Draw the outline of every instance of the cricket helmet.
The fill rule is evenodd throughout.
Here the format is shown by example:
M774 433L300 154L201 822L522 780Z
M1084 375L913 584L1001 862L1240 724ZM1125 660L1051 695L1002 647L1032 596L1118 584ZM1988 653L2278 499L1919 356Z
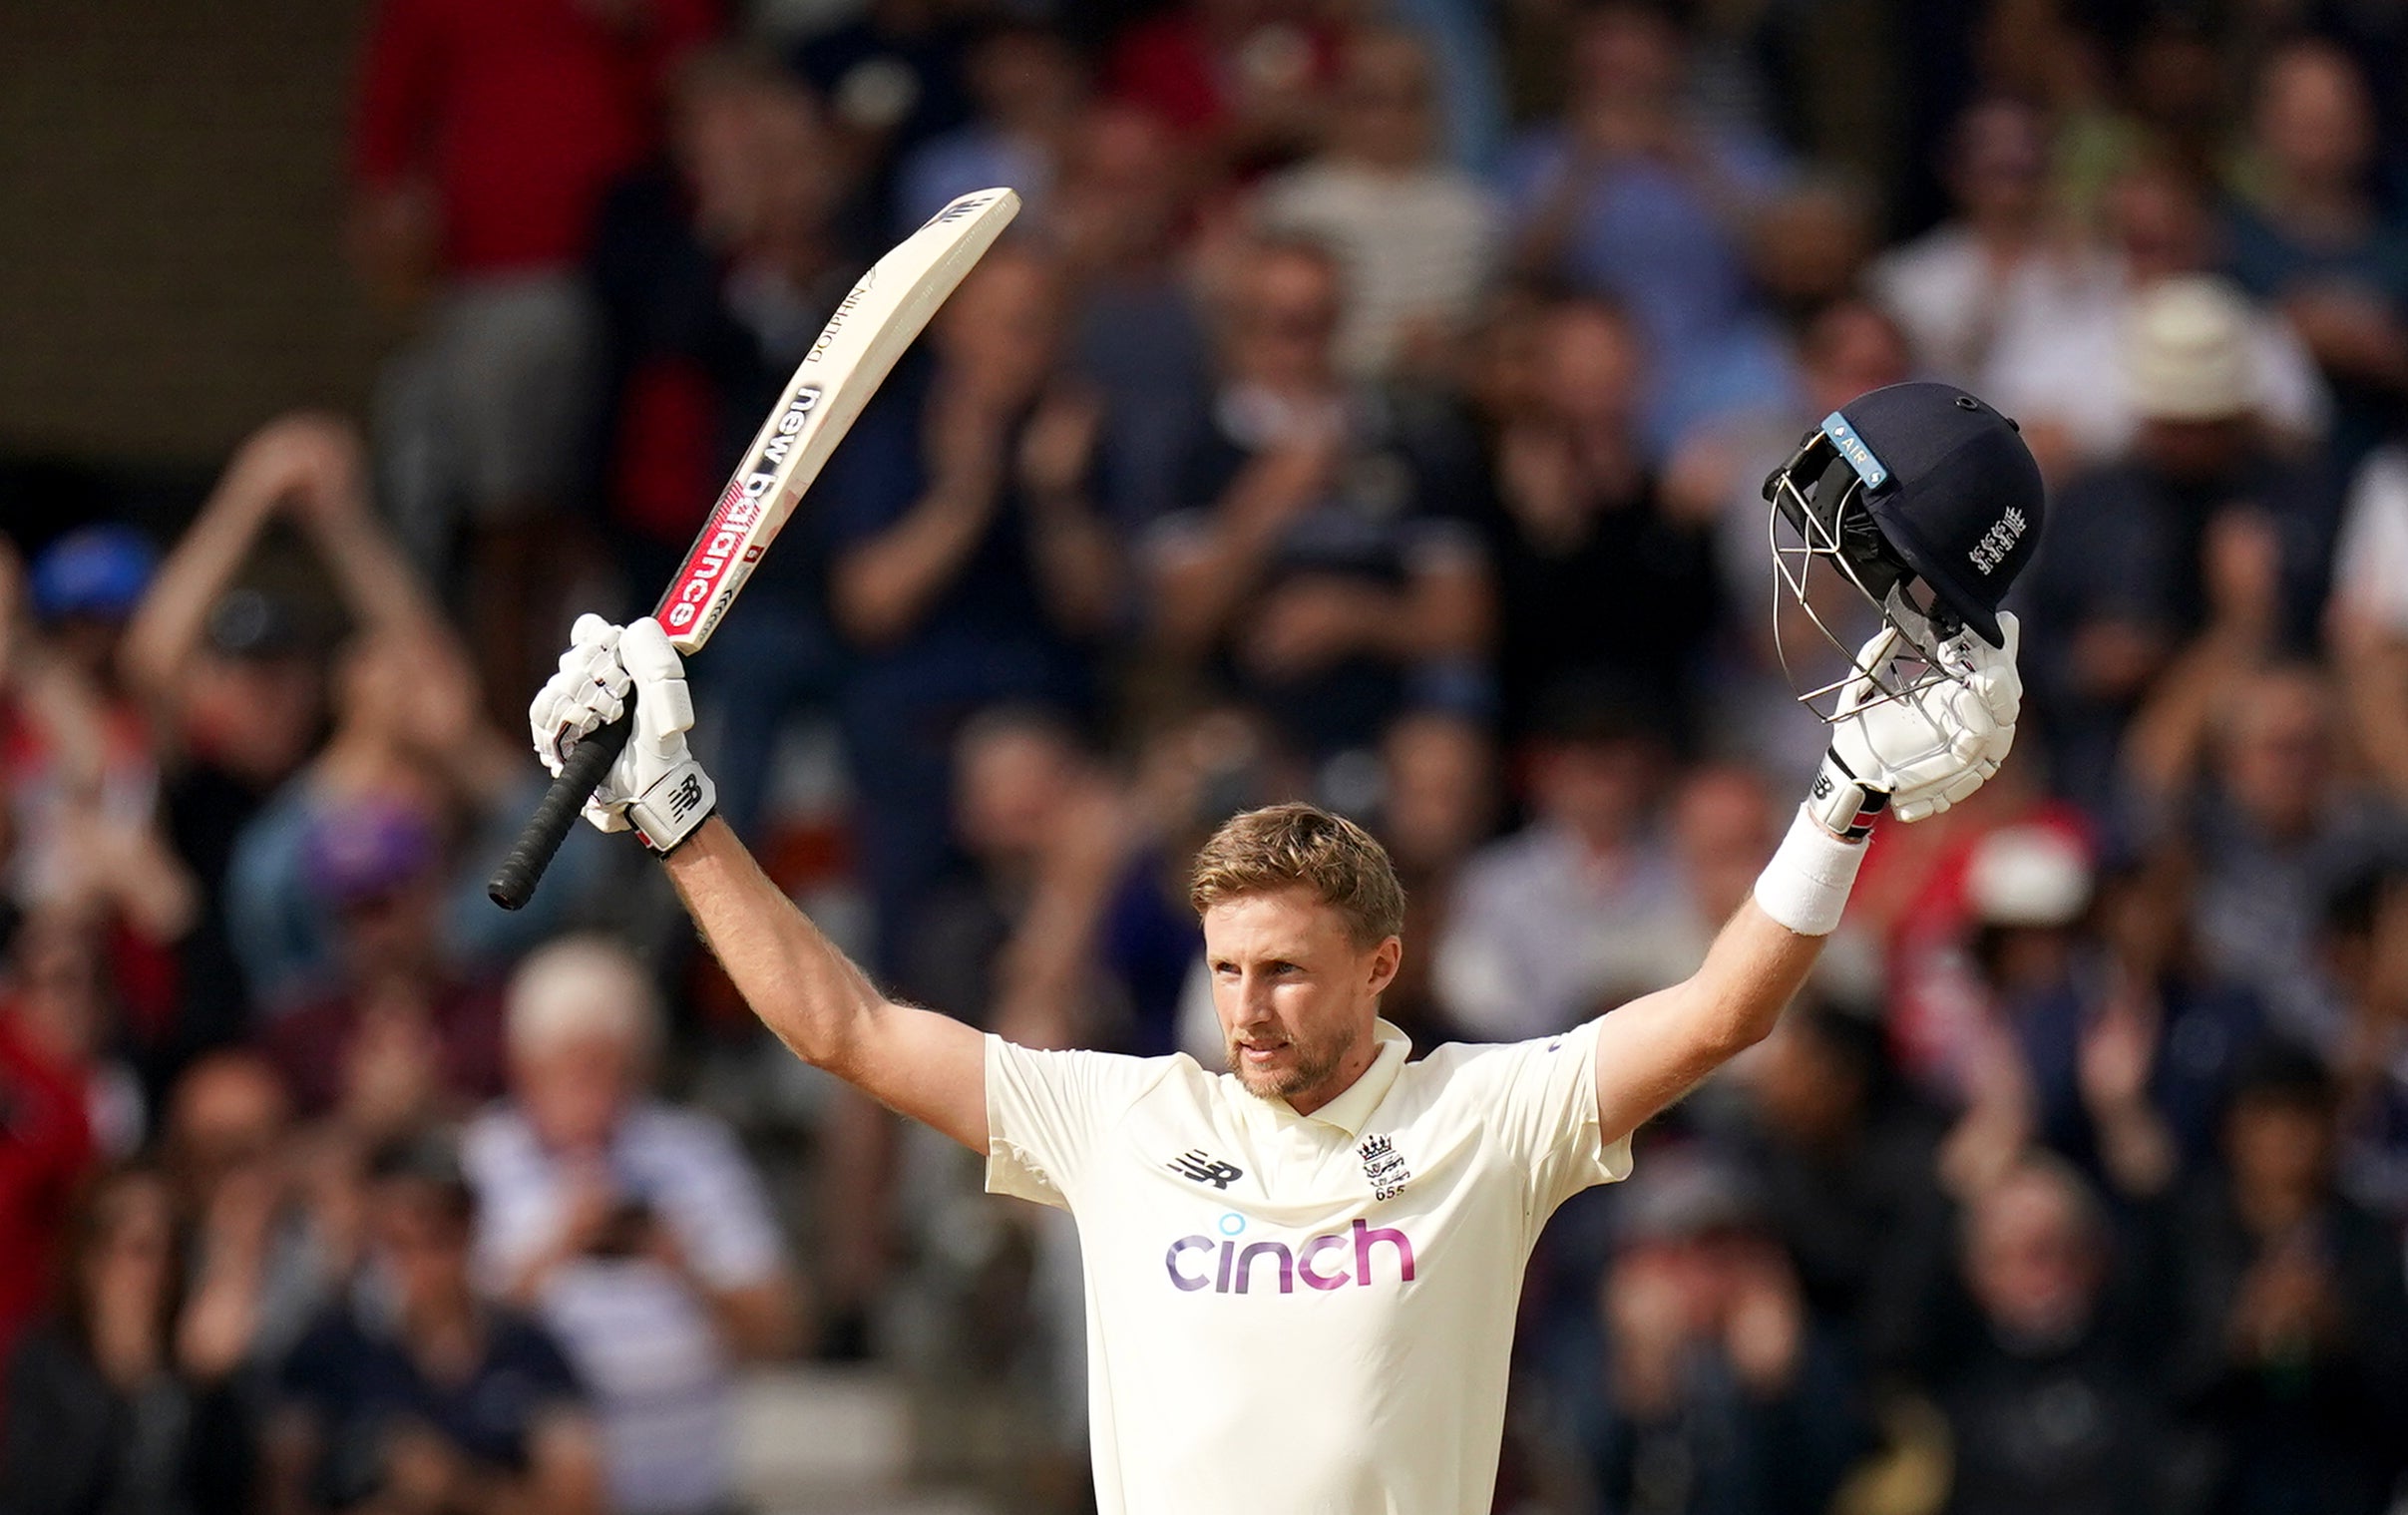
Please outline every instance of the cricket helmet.
M1808 688L1802 685L1782 630L1785 606L1776 599L1775 642L1801 700L1832 720L1842 712L1847 686L1869 678L1853 705L1893 698L1953 670L1942 648L1968 630L1996 647L2004 644L1997 613L2007 590L2037 551L2045 497L2039 469L2014 422L1970 394L1945 383L1909 382L1868 391L1833 412L1764 484L1779 595L1786 591L1849 665L1840 678ZM1884 635L1860 651L1833 630L1811 596L1818 567L1862 595L1880 615Z

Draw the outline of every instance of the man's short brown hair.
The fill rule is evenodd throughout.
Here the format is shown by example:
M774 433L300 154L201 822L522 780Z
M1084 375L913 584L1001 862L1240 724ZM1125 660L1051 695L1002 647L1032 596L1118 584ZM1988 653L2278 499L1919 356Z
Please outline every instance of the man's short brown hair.
M1191 875L1189 901L1199 916L1223 901L1297 888L1306 889L1344 918L1352 941L1366 947L1403 933L1405 896L1386 850L1357 824L1307 803L1285 803L1244 812L1227 821L1199 851Z

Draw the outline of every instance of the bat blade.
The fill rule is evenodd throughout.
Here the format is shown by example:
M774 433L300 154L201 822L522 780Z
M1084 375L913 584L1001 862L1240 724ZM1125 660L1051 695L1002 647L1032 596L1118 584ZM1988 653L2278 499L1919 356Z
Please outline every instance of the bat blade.
M847 293L790 380L778 405L750 444L654 612L677 651L688 654L704 645L761 556L868 401L930 318L1014 217L1020 201L1012 189L981 190L956 199L874 265Z
M938 309L1007 226L1020 205L1015 191L999 188L960 196L884 256L848 291L787 384L777 405L747 449L653 612L677 651L687 655L704 645L768 547L876 390ZM487 888L490 899L506 910L525 906L586 801L627 739L631 714L581 740Z

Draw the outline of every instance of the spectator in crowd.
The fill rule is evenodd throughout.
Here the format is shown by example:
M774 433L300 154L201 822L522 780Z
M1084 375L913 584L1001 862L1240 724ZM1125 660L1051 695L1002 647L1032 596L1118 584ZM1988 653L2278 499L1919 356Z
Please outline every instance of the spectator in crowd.
M1592 1437L1599 1508L1744 1515L1824 1510L1864 1440L1857 1389L1837 1345L1804 1309L1797 1272L1737 1175L1708 1156L1669 1150L1623 1200L1617 1215L1616 1249L1600 1283L1599 1300L1607 1330L1605 1377L1610 1406Z
M864 872L879 913L880 960L893 966L913 901L946 867L952 744L963 720L988 704L1021 699L1077 711L1092 708L1094 646L1118 615L1123 565L1117 537L1092 503L1090 473L1100 402L1060 372L1064 294L1058 269L1033 252L1004 249L989 257L936 318L934 368L895 375L818 484L832 548L831 601L838 627L860 650L841 709L853 780L860 790Z
M163 1124L161 1157L191 1231L189 1254L190 1301L181 1328L181 1350L189 1363L216 1374L240 1370L248 1380L266 1376L351 1276L358 1241L345 1204L328 1202L328 1190L347 1181L345 1144L331 1133L305 1134L295 1127L286 1090L273 1065L254 1050L228 1048L194 1062L174 1089Z
M308 1514L371 1509L586 1515L604 1509L600 1449L584 1392L555 1338L532 1320L481 1295L472 1281L471 1240L476 1221L475 1198L444 1143L423 1139L379 1151L368 1168L368 1276L378 1281L378 1294L329 1306L282 1363L267 1446L268 1508Z
M2215 273L2215 226L2201 184L2167 161L2143 156L2116 174L2107 187L2101 244L2060 248L2052 278L2026 287L2001 313L1985 365L1966 382L2022 420L2044 466L2054 476L2113 462L2130 449L2150 413L2142 391L2149 383L2130 355L2131 333L2154 290L2165 281ZM2329 425L2330 398L2300 337L2280 313L2252 300L2236 307L2238 364L2260 422L2281 451L2315 452Z
M1277 0L1184 0L1127 29L1116 41L1107 60L1106 82L1113 95L1154 115L1190 141L1221 174L1242 178L1295 156L1310 145L1324 118L1341 32L1330 20Z
M310 892L336 919L335 970L321 990L267 1027L262 1040L305 1115L335 1114L357 1137L371 1145L417 1132L442 1119L460 1116L501 1087L499 994L490 974L461 973L442 953L439 839L424 813L391 800L371 800L317 818L303 843L303 872Z
M1447 352L1465 328L1498 260L1500 233L1496 208L1476 181L1435 161L1438 133L1433 63L1422 43L1406 31L1358 30L1344 44L1328 141L1323 153L1264 182L1255 214L1269 234L1321 242L1340 259L1347 282L1346 313L1334 345L1340 370L1357 379L1380 379L1394 374L1442 375L1449 366Z
M2145 419L2131 456L2067 483L2032 571L2018 588L2034 633L2030 680L2045 701L2054 780L2094 812L2116 806L2116 763L2129 720L2183 643L2208 622L2223 594L2222 557L2240 548L2234 530L2269 539L2272 602L2263 634L2289 642L2312 633L2321 601L2332 507L2319 475L2270 447L2258 423L2257 391L2247 362L2244 309L2224 285L2205 280L2176 280L2159 285L2138 308L2128 358L2136 408Z
M1521 268L1618 301L1640 323L1655 364L1648 393L1649 442L1662 449L1701 421L1760 403L1780 388L1778 350L1754 311L1745 256L1750 219L1782 184L1787 171L1775 149L1700 120L1687 97L1687 45L1674 9L1637 0L1614 0L1582 12L1572 44L1573 89L1562 126L1534 132L1510 152L1502 175Z
M2205 1183L2183 1208L2171 1244L2183 1265L2182 1333L2172 1367L2173 1380L2212 1433L2220 1465L2218 1508L2267 1515L2283 1511L2377 1512L2388 1508L2402 1461L2396 1428L2408 1414L2408 1296L2403 1295L2397 1231L2339 1195L2334 1186L2336 1086L2314 1057L2275 1042L2258 1053L2238 1081L2224 1124L2225 1178Z
M1925 1370L1954 1442L1952 1488L1946 1508L1967 1515L2048 1509L2074 1515L2120 1515L2181 1509L2186 1498L2168 1409L2152 1390L2155 1366L2145 1346L2146 1326L2129 1301L2133 1270L2117 1265L2106 1215L2091 1188L2060 1158L2026 1154L1969 1203L1960 1244L1963 1285L1977 1312L1977 1327L1961 1340L1947 1341Z
M1222 377L1209 423L1191 442L1180 484L1178 510L1154 524L1144 548L1154 595L1154 631L1171 658L1208 669L1237 693L1263 704L1276 722L1318 757L1369 745L1387 719L1407 703L1472 706L1486 693L1477 662L1492 616L1488 575L1472 527L1459 513L1470 458L1448 416L1405 394L1353 389L1337 373L1333 344L1343 311L1341 272L1328 253L1309 243L1262 244L1245 263L1222 308Z
M1529 825L1473 855L1460 873L1448 933L1435 944L1435 971L1440 997L1455 1022L1482 1040L1513 1040L1560 1031L1636 994L1676 981L1694 967L1692 936L1675 864L1649 805L1665 755L1659 730L1643 708L1610 688L1572 684L1551 692L1527 752Z
M2352 1201L2396 1223L2408 1217L2408 865L2393 854L2377 858L2343 875L2327 897L2321 925L2321 957L2344 1010L2344 1030L2332 1063L2339 1100L2338 1183Z
M240 446L206 504L163 564L127 630L119 654L126 685L148 705L154 738L164 755L163 821L169 837L198 884L203 909L181 953L187 1044L200 1049L237 1038L246 1030L253 1003L227 924L226 876L236 839L277 788L301 766L320 733L324 702L322 674L292 607L280 596L236 581L246 562L280 514L300 525L352 618L361 625L393 624L421 613L386 538L348 530L348 482L359 468L354 441L320 420L295 416L269 423Z
M2108 966L2087 951L2081 929L2093 910L2096 882L2093 860L2079 837L2047 824L2026 823L1994 829L1975 844L1965 885L1975 924L1970 953L1986 1000L1977 1039L2011 1042L2015 1066L2004 1087L1968 1069L1972 1107L1958 1129L1958 1142L1999 1141L2006 1152L2031 1140L2074 1163L2119 1196L2152 1199L2167 1186L2179 1156L2151 1089L2159 1031L2151 1005L2132 986L2107 978ZM1990 1099L2013 1099L2019 1110L1981 1108ZM1998 1132L1974 1134L1995 1118ZM1996 1054L1985 1046L1972 1052L1976 1059Z
M801 42L789 52L789 62L815 95L826 102L846 156L870 168L865 211L870 224L881 228L895 223L896 168L926 141L963 126L974 108L965 81L964 57L967 41L961 13L976 10L927 0L871 0L843 22Z
M195 882L156 828L159 770L140 709L117 693L112 659L124 617L149 576L150 549L124 528L73 532L46 548L22 577L13 553L0 552L0 775L5 791L7 845L0 853L0 886L12 908L77 922L106 939L100 964L105 993L128 1011L118 1025L138 1070L156 1085L183 1051L175 997L175 952L201 910Z
M2022 301L2050 298L2050 283L2084 276L2084 246L2057 215L2049 191L2049 124L2035 105L2017 99L1993 97L1970 106L1954 125L1944 152L1943 175L1957 211L1949 220L1883 255L1870 272L1869 284L1908 337L1918 367L1936 376L1974 385L1987 373L1997 337Z
M1101 984L1083 970L1102 958L1096 932L1121 868L1128 830L1117 794L1061 720L1039 709L997 707L978 715L960 734L953 828L964 861L949 881L930 891L913 921L896 983L915 1002L946 1004L1022 1044L1056 1047L1091 1044L1109 1011Z
M2361 791L2340 768L2338 711L2329 677L2310 665L2281 664L2231 670L2220 698L2210 701L2192 688L2173 687L2165 695L2165 751L2197 755L2165 758L2160 771L2174 777L2167 796L2192 803L2189 839L2199 858L2194 925L2209 966L2252 989L2266 1006L2272 1028L2310 1045L2336 1049L2344 1032L2330 987L2316 970L2314 944L2320 903L2343 872L2368 852L2402 841L2399 815ZM2206 684L2213 675L2195 666L2196 682ZM2184 703L2200 712L2185 720Z
M1505 722L1516 735L1527 730L1541 692L1574 677L1608 676L1625 684L1679 732L1697 715L1689 700L1721 611L1713 535L1718 499L1691 513L1663 489L1639 428L1645 361L1636 333L1622 311L1581 298L1550 305L1538 332L1531 406L1504 420L1496 438L1494 470L1499 507L1492 529Z
M441 568L464 546L467 616L484 683L505 711L544 664L564 582L563 516L596 364L594 319L578 278L603 191L648 155L657 136L656 91L673 60L708 34L717 20L712 0L642 0L612 5L554 0L520 16L438 0L381 0L369 30L354 121L352 254L375 293L403 310L425 305L420 334L386 373L380 399L393 509L424 565Z
M1194 189L1193 164L1170 129L1148 114L1122 104L1089 109L1070 145L1050 216L1051 238L1075 300L1069 319L1068 350L1072 369L1107 401L1095 461L1100 502L1123 531L1131 531L1172 509L1181 454L1202 413L1208 363L1204 325L1180 252Z
M129 683L146 696L187 761L181 785L171 788L170 834L193 850L239 972L239 999L213 1027L218 1039L245 1027L252 1014L276 1015L316 990L327 963L330 926L303 873L304 843L317 813L363 793L399 793L470 828L480 823L514 832L537 787L483 715L464 650L368 503L360 444L351 428L323 416L291 415L268 424L244 443L193 527L170 555L125 638ZM299 654L293 617L278 599L235 584L245 563L280 514L295 522L355 626L334 678L335 729L320 749L318 680ZM484 904L481 866L456 918L463 951L491 950L527 931ZM185 958L205 999L228 991L208 976L227 972L212 944ZM475 849L499 854L498 837Z
M2345 471L2387 433L2408 379L2408 241L2375 196L2376 122L2366 81L2346 52L2326 41L2301 37L2267 54L2257 76L2241 194L2227 214L2229 272L2251 294L2278 305L2304 340L2333 389L2337 404L2330 454Z
M27 970L41 964L12 941L9 946L6 977L0 980L0 1108L7 1116L0 1124L0 1230L10 1241L0 1252L0 1361L5 1361L23 1327L43 1307L63 1247L77 1186L95 1158L86 1082L71 1049L61 1046L43 1016L23 1013L22 996L40 988L25 981Z
M253 1433L242 1402L223 1372L196 1372L180 1357L178 1340L184 1282L171 1188L157 1173L136 1167L115 1172L92 1188L69 1235L57 1316L24 1335L8 1363L5 1437L0 1439L0 1508L12 1515L232 1515L251 1508Z
M1064 155L1080 122L1086 82L1082 61L1063 35L1034 22L995 22L971 44L965 58L965 82L976 111L969 124L924 143L901 161L895 235L904 236L959 195L999 186L1010 186L1021 195L1023 231L1042 231Z
M1889 1064L1879 1023L1860 1008L1810 999L1793 1008L1758 1056L1742 1066L1745 1098L1724 1107L1711 1131L1765 1207L1767 1228L1794 1261L1804 1305L1813 1320L1851 1344L1859 1362L1894 1371L1911 1361L1943 1296L1950 1258L1951 1214L1934 1175L1941 1116L1910 1093Z
M544 1321L587 1389L599 1427L606 1507L636 1515L705 1515L734 1499L729 1397L733 1364L786 1355L796 1340L796 1292L759 1182L728 1129L707 1114L670 1107L646 1095L648 1071L662 1031L653 986L625 949L601 939L569 937L530 956L511 981L509 1008L511 1098L478 1117L463 1137L463 1162L476 1196L477 1271L498 1297Z
M107 939L102 920L73 900L34 911L18 924L9 945L4 981L0 979L0 1013L30 1072L35 1068L62 1078L76 1091L96 1153L113 1161L137 1154L148 1138L148 1112L137 1075L117 1053L122 1041L119 1008L111 993L107 971Z
M2119 1081L2141 1076L2128 1065L2120 1075L2114 1064L2127 1054L2146 1064L2145 1094L2154 1115L2163 1121L2182 1172L2213 1163L2220 1141L2219 1121L2244 1057L2265 1036L2264 1007L2248 988L2208 969L2198 941L2191 904L2193 860L2172 849L2141 859L2119 859L2100 870L2096 905L2088 923L2100 954L2093 1026L2085 1035L2077 1063L2087 1101L2095 1102Z

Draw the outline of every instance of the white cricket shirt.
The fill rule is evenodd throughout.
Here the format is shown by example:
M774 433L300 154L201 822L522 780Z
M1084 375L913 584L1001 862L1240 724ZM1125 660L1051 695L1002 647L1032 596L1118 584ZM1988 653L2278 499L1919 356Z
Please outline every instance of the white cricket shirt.
M1471 1515L1488 1510L1499 1452L1513 1325L1526 1258L1548 1215L1572 1193L1630 1172L1629 1140L1601 1141L1595 1083L1595 1022L1554 1037L1496 1046L1448 1045L1409 1065L1405 1034L1381 1020L1375 1063L1347 1093L1309 1117L1246 1092L1233 1076L1207 1072L1192 1058L1033 1051L989 1036L985 1076L991 1132L988 1189L1069 1209L1079 1225L1086 1291L1093 1464L1100 1515Z

